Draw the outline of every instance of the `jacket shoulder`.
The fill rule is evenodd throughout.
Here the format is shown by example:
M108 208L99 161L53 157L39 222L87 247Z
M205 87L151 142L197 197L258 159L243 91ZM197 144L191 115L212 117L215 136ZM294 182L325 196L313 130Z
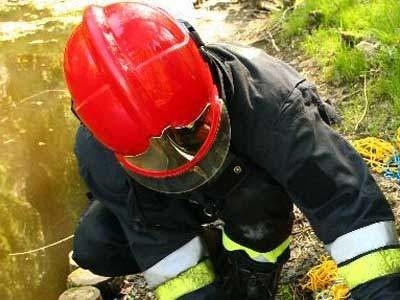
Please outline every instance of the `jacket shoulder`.
M259 49L251 47L223 44L209 45L206 48L213 67L218 70L213 73L218 75L217 84L223 84L223 91L229 96L225 99L231 122L231 141L234 148L243 150L244 154L250 156L256 147L266 148L265 144L260 146L260 141L265 141L265 137L272 132L274 125L278 119L284 104L298 85L304 81L303 77L290 66Z
M264 96L269 99L274 100L278 100L282 98L287 97L300 82L304 81L304 77L293 68L284 62L276 58L271 56L264 51L254 47L232 44L215 44L208 47L217 54L231 70L232 74L237 78L240 78L243 84L264 86L268 87L268 92Z
M78 162L80 174L92 192L97 196L108 191L115 193L126 193L128 186L128 176L116 159L112 151L108 149L99 142L82 124L77 131L75 143L75 152Z

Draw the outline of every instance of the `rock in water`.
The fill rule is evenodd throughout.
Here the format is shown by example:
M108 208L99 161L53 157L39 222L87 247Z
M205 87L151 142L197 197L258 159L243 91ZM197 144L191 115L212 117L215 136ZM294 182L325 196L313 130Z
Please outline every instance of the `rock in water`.
M99 290L95 287L89 286L84 286L80 287L72 288L64 292L58 299L59 300L103 300Z

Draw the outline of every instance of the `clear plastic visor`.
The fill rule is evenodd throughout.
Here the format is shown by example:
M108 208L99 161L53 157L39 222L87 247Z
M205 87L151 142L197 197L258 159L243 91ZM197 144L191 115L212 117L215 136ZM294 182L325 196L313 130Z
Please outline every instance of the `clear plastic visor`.
M197 158L199 152L204 151L204 145L211 132L211 117L212 111L209 105L203 112L198 119L186 127L178 128L169 128L164 131L161 137L152 138L148 149L142 154L135 156L129 156L123 157L127 162L137 168L150 171L158 172L166 172L184 167ZM230 125L228 113L224 104L221 99L218 104L221 108L220 120L215 138L211 146L203 156L196 164L174 176L163 176L159 178L140 175L132 170L127 170L133 178L142 184L154 190L167 193L180 193L192 190L202 185L211 179L215 175L222 165L228 153L230 141Z

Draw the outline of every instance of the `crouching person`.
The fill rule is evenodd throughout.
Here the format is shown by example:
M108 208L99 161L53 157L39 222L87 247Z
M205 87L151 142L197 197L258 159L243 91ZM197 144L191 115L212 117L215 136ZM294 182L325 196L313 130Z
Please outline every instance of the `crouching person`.
M94 198L77 229L74 244L74 258L81 266L101 275L116 276L142 272L159 299L274 299L282 266L288 260L293 202L303 211L318 236L325 244L350 288L354 299L400 299L400 255L393 215L389 206L361 158L347 142L328 126L334 117L321 101L314 87L289 66L257 49L226 44L204 45L191 24L175 19L162 9L137 2L114 4L106 7L90 6L85 10L82 23L72 33L65 50L65 77L72 96L72 109L82 123L77 134L75 150L81 173ZM210 239L203 225L221 219L224 227Z

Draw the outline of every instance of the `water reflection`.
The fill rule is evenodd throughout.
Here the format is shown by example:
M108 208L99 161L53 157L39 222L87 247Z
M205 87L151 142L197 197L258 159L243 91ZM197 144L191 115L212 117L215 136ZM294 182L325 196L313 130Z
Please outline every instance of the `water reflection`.
M8 256L13 252L22 252L55 242L73 233L76 222L85 204L84 194L85 188L79 178L74 157L72 153L74 135L77 123L69 109L69 99L63 79L61 66L63 49L66 40L72 29L81 18L82 10L88 3L107 4L119 1L111 0L0 0L0 198L0 300L41 299L49 300L56 299L64 289L68 269L67 254L71 247L70 241L34 254L15 256ZM174 0L145 0L147 1L173 4ZM170 6L172 11L182 8Z
M71 247L70 242L33 254L18 256L8 256L12 252L18 252L36 248L58 240L72 233L79 215L85 203L83 195L85 189L79 178L74 157L72 152L74 133L77 123L69 110L69 96L65 92L65 87L62 76L61 64L62 52L65 41L80 13L75 10L64 15L55 15L51 6L37 5L32 1L8 1L0 3L0 200L0 299L56 299L64 288L68 268L67 261L67 253ZM57 1L46 1L54 5ZM71 1L59 1L64 4Z

